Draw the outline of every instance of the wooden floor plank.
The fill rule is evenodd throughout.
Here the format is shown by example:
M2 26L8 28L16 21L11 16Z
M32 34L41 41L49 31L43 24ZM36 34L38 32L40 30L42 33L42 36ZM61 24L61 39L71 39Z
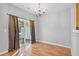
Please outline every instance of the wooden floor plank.
M34 56L71 56L71 49L69 48L61 47L56 45L52 45L40 42L35 42L37 43L33 43L32 46L31 45L29 48L28 50L27 48L22 50L23 49L19 49L18 53L17 51L12 52L8 52L4 54L0 55L3 56L20 56L22 53L23 55L22 56L28 56L28 52L31 52L31 54L29 55ZM33 50L29 50L31 49L32 49ZM30 47L33 47L31 48L30 48ZM24 50L24 51L23 52L23 50Z
M47 44L45 43L38 42L33 44L32 45L32 56L71 56L71 50L68 48L58 46L54 45Z
M1 56L16 56L19 52L19 48L18 50L11 52L7 52L3 54L0 55Z

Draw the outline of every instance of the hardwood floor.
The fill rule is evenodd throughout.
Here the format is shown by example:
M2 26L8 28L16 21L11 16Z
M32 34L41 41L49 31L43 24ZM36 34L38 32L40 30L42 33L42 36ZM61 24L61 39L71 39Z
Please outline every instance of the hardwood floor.
M24 56L71 56L71 49L67 48L54 45L46 44L47 43L36 42L38 43L33 43L31 47L30 45L28 49L27 48L23 49L25 48L21 49L17 50L19 51L9 52L8 52L4 54L0 55L1 56L21 56L19 55ZM30 55L29 53L30 51ZM31 51L31 49L32 49L32 50ZM24 55L21 55L22 54Z
M19 52L19 50L11 52L7 52L5 53L0 55L1 56L16 56Z
M32 45L32 56L71 56L71 50L68 48L58 46L54 45L45 44L45 43L38 42L33 44Z

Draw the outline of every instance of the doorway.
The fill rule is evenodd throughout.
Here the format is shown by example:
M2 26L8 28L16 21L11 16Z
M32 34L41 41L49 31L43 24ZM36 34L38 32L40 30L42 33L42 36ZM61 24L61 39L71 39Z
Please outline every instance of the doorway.
M25 19L18 18L19 31L19 39L20 47L27 47L30 43L31 45L31 35L30 28L30 24L29 20L25 20Z
M34 21L25 19L16 16L10 15L10 19L9 19L9 51L15 51L14 49L17 48L20 49L20 51L18 55L20 54L22 54L22 55L31 55L31 43L35 43L35 26L34 26ZM13 43L13 45L11 45ZM17 38L17 37L19 37ZM18 35L18 36L17 36ZM18 46L18 47L17 47Z

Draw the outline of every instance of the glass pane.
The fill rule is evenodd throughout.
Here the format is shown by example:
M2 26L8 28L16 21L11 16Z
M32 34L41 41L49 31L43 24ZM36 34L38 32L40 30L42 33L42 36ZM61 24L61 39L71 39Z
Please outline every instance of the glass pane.
M27 20L25 20L20 18L18 19L19 29L19 36L20 40L19 38L20 44L20 46L21 52L19 52L24 54L21 54L25 56L26 55L31 55L31 37L30 26L30 22ZM26 49L27 49L27 50L26 51ZM26 52L26 53L25 54L25 52Z

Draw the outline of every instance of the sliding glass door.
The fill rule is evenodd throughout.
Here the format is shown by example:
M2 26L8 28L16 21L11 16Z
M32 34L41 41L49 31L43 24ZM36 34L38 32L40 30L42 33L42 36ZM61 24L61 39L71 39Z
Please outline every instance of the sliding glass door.
M31 43L31 37L30 26L30 22L28 20L24 20L24 39L25 45L27 45Z
M32 49L31 51L32 48L31 43L34 43L36 42L35 37L35 32L34 21L22 19L20 18L18 18L19 32L19 36L20 40L19 38L20 46L21 51L20 51L23 57L24 56L32 55ZM31 41L32 41L33 42L31 42Z
M27 20L19 18L18 20L19 30L19 36L20 40L19 38L20 43L20 47L25 47L29 45L30 43L31 45L31 39L30 26L30 22Z
M24 45L24 32L23 34L24 30L24 25L23 20L19 18L18 20L19 30L19 37L20 47Z

